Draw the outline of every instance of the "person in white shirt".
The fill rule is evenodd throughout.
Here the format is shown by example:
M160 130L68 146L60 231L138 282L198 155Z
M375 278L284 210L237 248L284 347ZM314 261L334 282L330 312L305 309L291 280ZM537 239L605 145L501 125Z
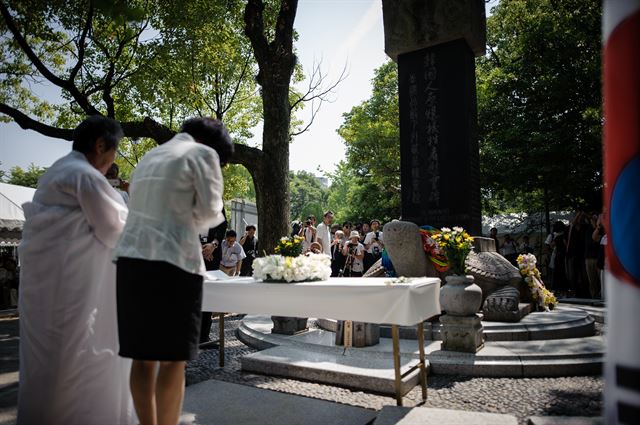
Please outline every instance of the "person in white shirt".
M112 119L96 115L86 119L73 130L73 151L55 162L40 178L32 201L22 205L26 219L19 249L21 263L19 308L20 316L20 384L18 390L17 424L133 424L135 419L128 383L131 361L118 356L116 297L116 268L112 261L112 251L124 227L127 216L127 208L121 196L109 184L104 175L114 160L119 142L123 134L120 125Z
M380 225L380 221L374 218L370 223L371 231L366 236L364 242L364 246L367 252L365 259L365 271L369 269L377 260L381 258L382 253L384 246L383 232L379 230Z
M220 266L220 270L230 276L239 276L243 259L245 259L246 255L240 243L237 243L237 233L233 230L228 230L226 233L225 238L222 242L221 246L222 254Z
M323 216L323 222L318 225L316 231L316 241L319 242L322 247L322 252L327 255L331 257L331 243L332 239L331 234L331 225L333 221L334 213L331 211L326 211Z
M116 248L117 270L118 321L121 356L133 359L130 382L135 407L141 424L177 424L181 410L185 380L185 361L197 357L200 332L203 275L205 268L199 234L223 222L223 179L221 169L233 153L233 143L224 125L218 120L211 118L195 118L186 121L177 135L167 142L149 151L138 164L132 176L130 186L129 216L125 228Z
M364 270L364 265L363 260L365 256L365 248L359 241L360 235L358 231L352 231L350 234L349 241L344 245L342 253L346 259L343 274L344 277L362 277Z

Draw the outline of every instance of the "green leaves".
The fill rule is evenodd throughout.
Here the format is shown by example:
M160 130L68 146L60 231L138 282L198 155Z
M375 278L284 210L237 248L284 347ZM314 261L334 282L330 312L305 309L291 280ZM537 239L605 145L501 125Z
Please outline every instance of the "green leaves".
M4 172L0 177L0 181L10 184L35 188L37 187L38 180L47 169L46 167L39 167L31 163L27 169L24 169L18 166L15 166L10 169L7 176Z
M505 212L510 209L537 211L547 208L566 209L581 203L597 204L599 200L601 156L600 33L601 14L599 1L561 0L512 0L500 2L487 21L488 37L488 56L477 59L477 83L483 206L486 213Z
M346 159L331 176L333 182L329 197L329 206L341 220L361 221L376 218L386 221L400 216L400 175L399 120L397 82L397 65L390 61L376 70L372 83L372 93L370 98L343 115L344 121L338 130L339 135L344 139L346 147Z

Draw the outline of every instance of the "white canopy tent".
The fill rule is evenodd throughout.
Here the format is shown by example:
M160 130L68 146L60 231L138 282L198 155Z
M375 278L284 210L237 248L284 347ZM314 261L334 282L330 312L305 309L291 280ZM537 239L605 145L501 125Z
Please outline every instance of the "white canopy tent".
M0 183L0 246L16 246L20 243L22 229L25 219L22 207L23 204L32 200L36 189L10 184Z

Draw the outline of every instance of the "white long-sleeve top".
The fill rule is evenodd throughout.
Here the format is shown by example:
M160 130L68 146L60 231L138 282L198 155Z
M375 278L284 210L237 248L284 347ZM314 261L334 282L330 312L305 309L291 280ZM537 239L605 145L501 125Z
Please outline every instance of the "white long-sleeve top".
M21 272L19 305L20 317L20 379L17 424L123 424L136 423L129 388L130 359L119 357L116 304L116 269L112 261L112 250L125 224L127 209L122 198L109 184L104 176L90 164L82 153L73 151L54 163L40 179L32 201L23 205L26 219L20 246Z
M204 275L205 269L202 254L199 233L216 226L224 220L222 213L223 203L223 179L218 156L215 150L194 140L189 134L179 133L169 141L149 151L138 164L132 176L130 187L129 214L125 228L115 250L115 257L125 257L168 262L190 273Z

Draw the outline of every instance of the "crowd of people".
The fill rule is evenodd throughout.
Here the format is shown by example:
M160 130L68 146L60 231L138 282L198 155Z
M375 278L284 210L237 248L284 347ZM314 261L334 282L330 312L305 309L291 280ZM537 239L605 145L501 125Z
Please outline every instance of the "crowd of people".
M322 221L319 225L314 215L307 216L305 221L293 221L291 236L299 236L303 238L303 252L321 252L331 257L332 277L360 277L380 258L384 249L384 238L380 220L376 219L354 224L349 221L345 221L341 224L334 224L334 212L326 211L323 215Z
M603 216L600 212L577 210L568 226L561 221L557 221L553 224L552 231L544 241L541 252L541 265L545 274L545 285L560 296L600 299L604 299L603 286L603 278L605 251L607 240ZM496 228L491 228L489 237L495 240L497 250L516 267L518 255L534 253L536 249L529 243L529 236L525 235L519 245L508 233L500 242Z

